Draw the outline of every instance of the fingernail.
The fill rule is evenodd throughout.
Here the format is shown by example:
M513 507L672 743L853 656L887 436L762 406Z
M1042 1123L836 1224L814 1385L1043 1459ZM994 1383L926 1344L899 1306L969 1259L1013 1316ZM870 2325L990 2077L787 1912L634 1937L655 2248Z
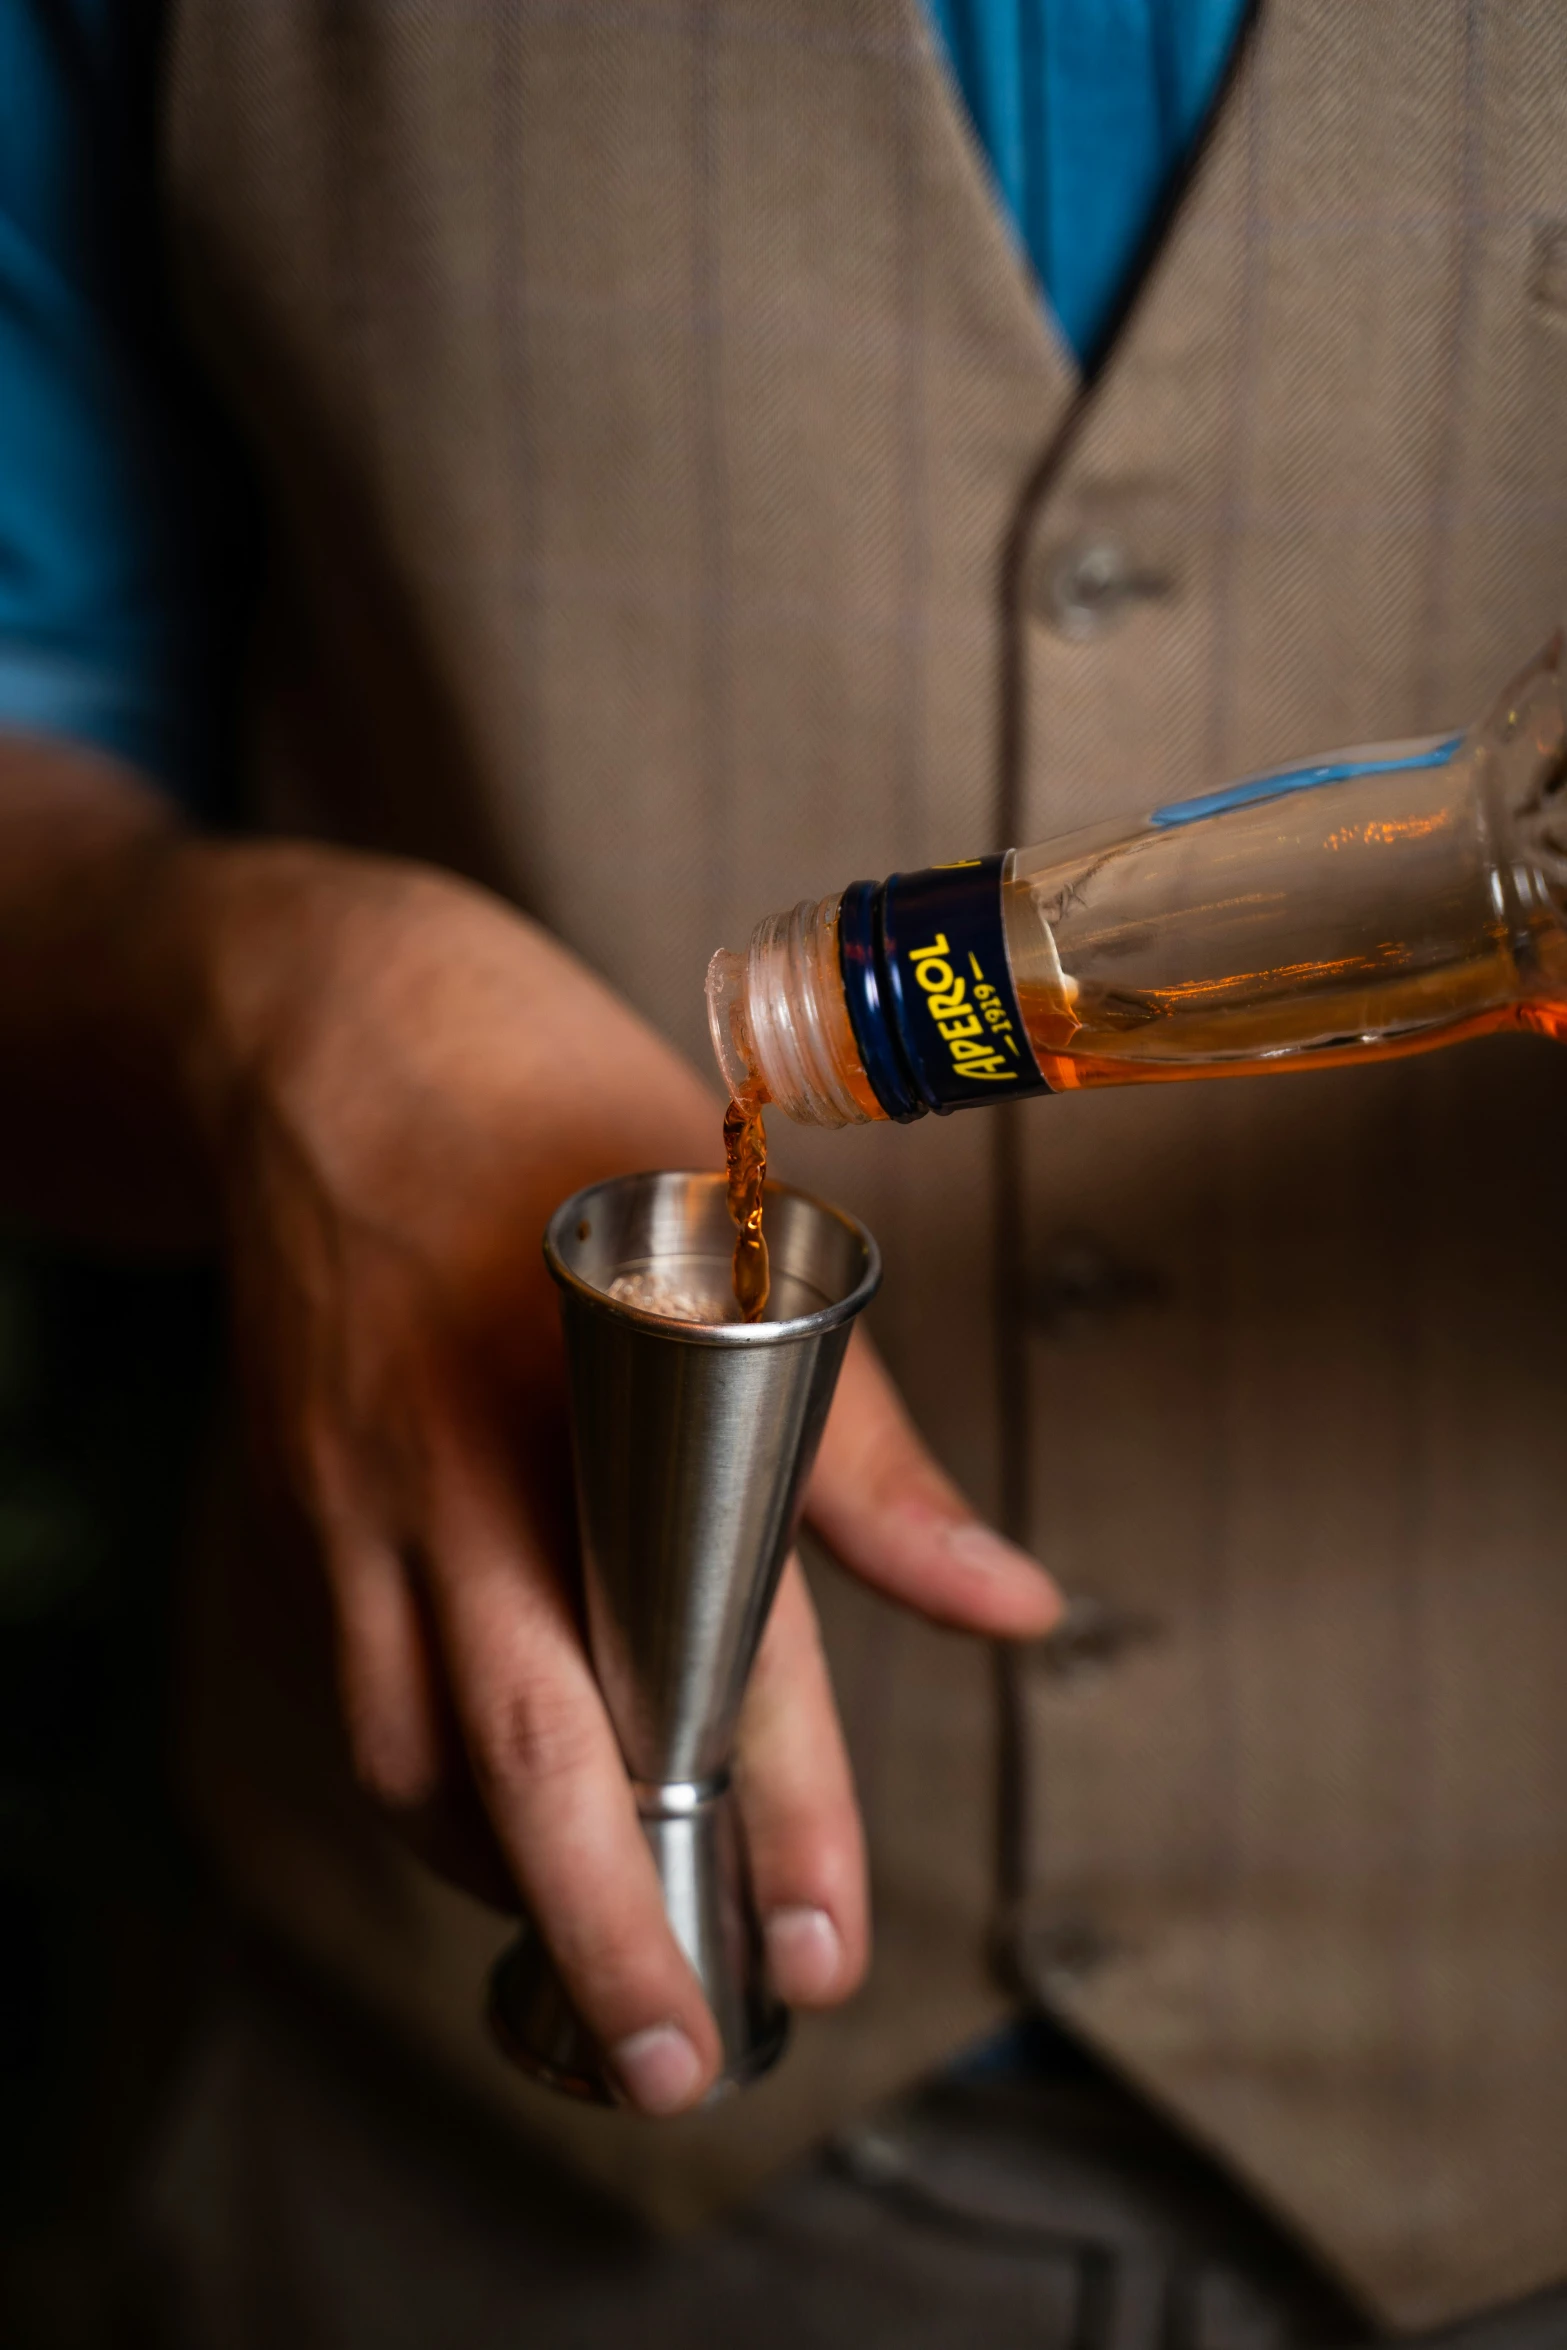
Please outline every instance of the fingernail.
M1049 1602L1049 1621L1053 1623L1063 1609L1059 1591L1045 1569L1025 1551L980 1522L971 1520L950 1525L945 1531L944 1547L965 1566L987 1573L1004 1573L1015 1579L1021 1570L1038 1588L1041 1599Z
M782 1999L808 2002L829 1996L838 1981L843 1956L841 1939L831 1918L822 1908L805 1905L790 1905L771 1912L765 1926L767 1956L774 1985Z
M612 2069L629 2102L647 2115L658 2116L674 2113L689 2101L700 2076L700 2063L694 2046L678 2026L662 2023L630 2035L609 2051Z

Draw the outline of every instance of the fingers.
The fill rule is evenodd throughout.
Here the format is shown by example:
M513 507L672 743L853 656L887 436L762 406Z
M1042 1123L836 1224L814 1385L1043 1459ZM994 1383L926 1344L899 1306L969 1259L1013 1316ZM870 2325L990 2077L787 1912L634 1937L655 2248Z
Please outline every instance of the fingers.
M432 1868L492 1907L515 1912L518 1898L473 1788L451 1711L419 1582L395 1543L373 1529L368 1506L357 1515L346 1497L347 1478L318 1479L314 1516L325 1545L325 1570L334 1608L339 1698L354 1776L361 1789L394 1820L401 1834Z
M809 2007L830 2005L847 1996L863 1977L870 1950L864 1846L852 1782L810 1595L796 1559L785 1570L748 1691L741 1723L736 1770L753 1880L774 1986L785 2002Z
M430 1566L433 1599L458 1714L479 1791L533 1924L546 1940L573 2006L601 2047L626 2100L649 2114L670 2114L697 2102L719 2069L719 2038L698 1984L669 1927L658 1880L617 1745L564 1597L519 1524L517 1497L466 1448L460 1463L438 1480Z
M857 1334L850 1347L809 1490L806 1516L837 1558L867 1582L939 1622L1000 1637L1031 1638L1046 1634L1059 1619L1064 1604L1056 1584L1032 1559L981 1521L924 1447L868 1341Z
M509 1877L550 1949L569 1996L629 2102L650 2114L671 2113L699 2100L718 2069L719 2039L698 1985L672 1933L627 1776L565 1599L520 1519L517 1495L472 1443L442 1435L426 1420L420 1513L429 1527L422 1602L396 1544L376 1533L334 1446L311 1445L312 1510L324 1541L337 1618L341 1697L357 1776L433 1862L487 1899L500 1889L483 1816L461 1798L475 1787ZM460 1738L454 1802L452 1718ZM432 1623L446 1682L444 1690L431 1640Z
M370 1534L345 1537L339 1534L329 1547L328 1572L336 1606L341 1704L356 1776L368 1794L392 1812L413 1812L433 1800L445 1774L446 1753L438 1718L431 1659L417 1604L398 1554L391 1545Z
M395 1544L378 1528L378 1515L360 1489L347 1448L319 1426L300 1427L297 1444L299 1474L323 1550L336 1621L339 1694L355 1776L372 1798L394 1812L412 1811L432 1798L443 1776L446 1756L434 1670L419 1609Z
M548 1566L554 1529L532 1522L528 1486L464 1432L424 1422L418 1515L425 1529L426 1614L397 1547L362 1531L327 1480L318 1484L318 1519L327 1535L339 1618L344 1704L361 1779L403 1815L430 1816L451 1768L453 1723L503 1862L627 2101L650 2113L673 2113L700 2101L721 2062L716 2026L671 1928L619 1751L565 1597ZM758 1658L741 1726L737 1778L771 1969L781 1997L800 2006L830 2005L852 1991L867 1967L869 1934L862 1833L813 1612L798 1565L789 1565ZM1024 1554L983 1526L923 1447L868 1346L852 1346L809 1495L810 1518L844 1563L874 1585L941 1621L1001 1636L1038 1636L1058 1619L1061 1603L1052 1581Z

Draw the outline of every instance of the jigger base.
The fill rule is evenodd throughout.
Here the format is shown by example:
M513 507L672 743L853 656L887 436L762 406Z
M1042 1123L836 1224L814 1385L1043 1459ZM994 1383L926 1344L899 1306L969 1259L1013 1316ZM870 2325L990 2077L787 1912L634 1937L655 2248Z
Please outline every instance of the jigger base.
M675 1935L698 1977L720 2031L724 2062L707 2102L758 2079L778 2060L788 2040L789 2017L768 1986L760 1933L751 1899L738 1814L727 1783L704 1787L685 1784L638 1789L639 1817L654 1856ZM488 2009L491 2030L510 2059L542 2085L590 2102L617 2103L599 2049L573 2012L542 1939L527 1929L491 1970Z

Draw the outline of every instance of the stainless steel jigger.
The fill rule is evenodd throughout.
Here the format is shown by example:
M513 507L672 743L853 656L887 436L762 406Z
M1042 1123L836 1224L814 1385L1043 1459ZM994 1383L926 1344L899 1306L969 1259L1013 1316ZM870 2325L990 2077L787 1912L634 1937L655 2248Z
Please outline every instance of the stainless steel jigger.
M773 1285L765 1320L735 1321L730 1272L734 1236L721 1174L655 1173L615 1179L580 1192L556 1211L545 1238L546 1263L559 1285L568 1360L586 1621L592 1661L626 1762L674 1931L702 1986L723 2037L722 2088L753 2080L777 2059L787 2035L787 2014L769 1989L729 1767L737 1717L854 1320L876 1291L881 1267L874 1240L851 1218L787 1186L767 1185L765 1219ZM599 2051L572 2012L541 1939L527 1930L492 1972L490 2018L504 2049L537 2079L586 2099L610 2099ZM607 1292L620 1275L643 1276L633 1293L705 1302L712 1321L679 1320Z

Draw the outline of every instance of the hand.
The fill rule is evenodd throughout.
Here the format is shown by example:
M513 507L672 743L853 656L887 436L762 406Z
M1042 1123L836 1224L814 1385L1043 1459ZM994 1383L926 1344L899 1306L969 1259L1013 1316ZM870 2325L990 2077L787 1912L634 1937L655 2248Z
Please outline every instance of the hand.
M716 2029L668 1925L622 1763L580 1642L569 1596L573 1533L556 1298L539 1253L542 1227L558 1201L585 1182L636 1168L716 1161L720 1105L679 1056L554 942L483 893L414 868L298 847L183 851L185 899L197 908L202 1014L187 1065L220 1168L239 1340L261 1422L318 1537L333 1602L343 1711L358 1778L426 1851L486 1891L515 1885L630 2103L669 2113L699 2099L720 2062ZM804 1578L790 1565L764 1640L742 1725L737 1776L775 1980L786 2000L829 2004L851 1991L867 1963L868 1925L861 1836L841 1737ZM809 1494L810 1520L850 1570L941 1621L996 1635L1038 1635L1060 1604L1040 1569L981 1526L918 1442L867 1342L855 1340Z

